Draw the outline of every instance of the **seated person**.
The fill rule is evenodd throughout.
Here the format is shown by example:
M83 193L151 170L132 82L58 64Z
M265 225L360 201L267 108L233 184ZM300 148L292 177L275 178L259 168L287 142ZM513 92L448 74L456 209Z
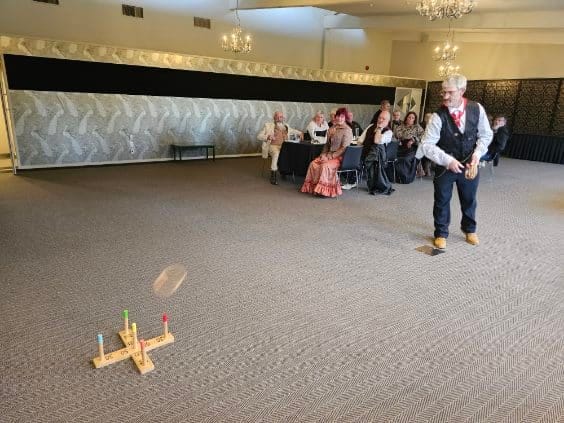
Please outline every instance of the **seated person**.
M352 140L352 131L346 123L347 108L339 108L336 113L335 120L335 124L328 130L327 137L327 141L320 156L310 163L304 183L301 188L301 192L314 194L318 196L329 197L335 197L342 194L341 183L337 180L336 173L341 164L343 156L345 150Z
M369 194L374 195L378 192L383 194L390 195L395 191L392 187L385 171L387 157L386 156L386 144L390 143L392 138L392 132L389 127L390 115L390 111L384 110L379 114L375 123L370 124L359 138L359 144L363 144L363 158L367 175L367 185Z
M317 144L324 144L326 140L326 134L329 127L325 120L323 112L317 111L313 118L306 127L306 131L312 143Z
M506 119L503 115L499 115L494 118L492 129L494 133L493 139L489 146L486 154L481 157L481 162L485 162L494 161L493 165L497 167L499 159L499 154L504 150L507 142L509 138L509 131L506 125ZM484 165L486 163L481 163Z
M425 130L417 123L417 114L412 111L408 112L401 125L396 127L394 130L394 137L399 141L398 157L403 157L415 152L419 142Z
M392 119L390 124L392 131L393 131L402 124L401 117L401 111L399 110L394 110L392 114Z
M398 152L398 160L396 163L396 182L403 183L410 183L414 180L417 173L418 161L416 157L416 153L419 142L424 132L423 128L418 123L416 112L410 111L407 114L403 122L394 132L399 143Z
M377 120L381 112L386 111L390 112L391 108L391 104L389 100L382 100L380 104L380 107L378 111L374 114L372 119L371 122L377 122Z
M271 184L276 185L278 184L277 178L278 160L282 143L290 137L288 136L297 136L301 139L303 139L303 133L290 127L285 122L284 114L280 111L275 111L273 118L273 122L266 122L261 132L257 135L257 139L262 142L262 157L266 159L270 155L272 159L271 166L271 173L270 180Z
M335 123L335 116L337 109L332 109L330 112L330 119L328 123L328 127L331 128Z
M359 123L353 120L354 116L352 111L348 111L346 119L346 123L351 129L353 133L353 139L357 139L362 132L362 128Z

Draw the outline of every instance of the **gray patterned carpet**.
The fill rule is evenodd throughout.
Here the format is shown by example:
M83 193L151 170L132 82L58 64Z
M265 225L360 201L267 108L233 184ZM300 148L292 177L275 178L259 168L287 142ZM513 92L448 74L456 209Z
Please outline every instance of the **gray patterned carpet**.
M397 186L393 197L347 192L337 200L315 198L298 192L290 180L275 188L259 175L260 159L253 158L25 172L19 176L0 174L1 298L0 325L1 422L560 422L564 422L564 166L504 159L493 178L484 171L479 192L479 232L483 244L475 248L465 243L458 229L459 212L455 206L447 252L433 257L414 250L432 240L432 184L430 179ZM97 354L96 333L104 334L107 351L120 348L121 311L126 307L146 339L161 334L160 313L167 311L176 342L149 353L157 369L141 377L130 360L101 369L93 369L90 360ZM163 268L176 262L187 266L188 278L168 300L154 296L151 285Z

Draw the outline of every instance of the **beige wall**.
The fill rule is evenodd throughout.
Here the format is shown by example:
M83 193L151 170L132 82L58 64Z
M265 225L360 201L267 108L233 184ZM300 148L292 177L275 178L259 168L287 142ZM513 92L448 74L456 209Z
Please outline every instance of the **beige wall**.
M564 44L487 43L483 42L477 43L457 42L460 48L460 52L455 62L462 67L462 73L470 80L494 79L549 78L564 76ZM431 59L432 50L439 42L424 42L394 41L391 60L390 73L398 76L419 78L429 80L440 80L436 72L437 63Z
M392 41L393 37L392 33L380 32L369 29L365 30L359 29L329 29L325 31L324 68L327 69L388 75L390 74L390 62L392 50ZM371 68L367 71L364 69L367 64Z
M158 9L152 6L157 0L125 3L144 5L144 19L122 16L119 0L80 0L64 1L58 6L19 0L0 0L2 10L0 14L0 34L19 35L57 40L78 41L110 45L207 56L231 58L243 58L250 61L283 64L312 68L321 68L322 52L323 18L328 12L313 8L272 9L243 11L239 13L243 29L251 32L255 41L255 49L249 54L244 55L225 52L220 48L219 41L222 35L230 31L236 23L235 13L228 10L228 0L190 0L185 3L185 15L166 7L166 0L160 0ZM193 27L193 16L212 19L211 30Z

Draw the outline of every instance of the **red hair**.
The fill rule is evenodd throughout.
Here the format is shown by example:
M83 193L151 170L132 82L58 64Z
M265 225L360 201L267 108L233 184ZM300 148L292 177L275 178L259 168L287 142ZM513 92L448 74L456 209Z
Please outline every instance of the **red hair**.
M346 117L348 113L348 109L346 107L342 107L336 110L335 116L344 115L346 119Z

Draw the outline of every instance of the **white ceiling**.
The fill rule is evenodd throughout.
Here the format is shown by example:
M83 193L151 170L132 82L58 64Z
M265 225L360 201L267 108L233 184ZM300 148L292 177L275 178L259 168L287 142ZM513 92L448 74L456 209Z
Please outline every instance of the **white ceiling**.
M353 16L361 16L404 15L415 14L415 6L418 0L239 0L239 9L254 9L288 7L316 7ZM504 12L546 10L564 10L564 0L478 0L474 12ZM231 0L231 6L235 7L236 1Z
M457 20L439 20L432 22L418 15L415 8L418 0L238 0L239 9L244 10L295 7L316 7L330 11L324 20L324 27L328 29L334 28L353 29L377 28L382 31L404 31L425 32L444 31L451 25L460 32L503 32L507 31L524 33L552 31L564 34L564 0L478 0L473 12ZM237 0L229 0L229 7L236 8Z

